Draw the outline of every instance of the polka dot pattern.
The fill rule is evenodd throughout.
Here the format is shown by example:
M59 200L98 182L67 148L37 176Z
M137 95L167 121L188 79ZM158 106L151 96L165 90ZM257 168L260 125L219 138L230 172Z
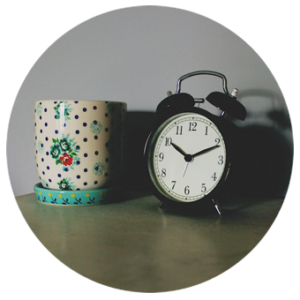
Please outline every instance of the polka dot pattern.
M112 185L119 180L121 161L122 161L123 147L122 139L124 134L123 130L126 111L126 103L82 100L75 101L71 100L62 100L60 101L44 100L35 102L34 116L35 114L35 157L39 177L43 186L55 190L76 190L99 189L105 184Z

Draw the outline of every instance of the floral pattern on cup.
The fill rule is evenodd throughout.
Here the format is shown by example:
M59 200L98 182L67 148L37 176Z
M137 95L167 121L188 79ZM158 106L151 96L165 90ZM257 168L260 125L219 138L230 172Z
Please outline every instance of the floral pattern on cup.
M103 126L102 125L99 121L95 120L90 124L90 129L93 134L99 134L101 131Z
M44 179L42 180L42 184L44 187L48 187L48 184L46 180Z
M61 164L62 164L63 168L64 171L68 171L70 167L73 171L74 170L74 166L80 164L80 158L78 157L78 153L80 148L75 145L78 144L74 140L74 138L70 139L68 133L66 136L62 135L62 139L55 139L53 138L52 140L54 144L50 147L50 153L52 157L52 158L56 160L56 165Z
M106 109L108 113L113 114L115 111L115 106L116 104L111 102L107 104Z
M98 176L101 176L103 173L105 169L105 167L103 163L99 162L97 162L93 167L93 173Z
M75 186L73 182L71 182L71 178L63 178L62 180L57 183L59 187L60 190L74 190L75 188Z
M38 103L36 107L36 113L39 117L40 115L41 117L42 111L43 108L41 103Z
M108 152L112 154L114 150L115 144L115 140L112 138L111 138L105 143L105 147Z
M38 142L37 146L38 152L42 154L44 151L44 146L43 142L39 141Z
M57 119L64 118L64 120L70 120L70 117L69 117L71 110L72 112L71 104L66 101L60 101L55 107L54 105L54 109L56 113L55 118Z
M69 190L61 190L69 188L75 191L98 189L105 186L112 186L120 180L121 163L123 155L123 128L126 112L126 104L118 102L82 100L63 100L38 100L35 102L34 115L35 137L35 157L36 165L40 181L45 188L65 192L69 192ZM72 197L63 198L70 201ZM80 196L77 201L79 204ZM57 201L61 198L57 197Z

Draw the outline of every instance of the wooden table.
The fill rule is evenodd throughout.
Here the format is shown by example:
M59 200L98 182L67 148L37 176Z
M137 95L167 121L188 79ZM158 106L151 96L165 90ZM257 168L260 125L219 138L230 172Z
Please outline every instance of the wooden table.
M43 204L37 201L34 194L24 195L16 198L24 217L32 230L49 251L70 268L88 278L105 285L131 291L148 292L157 292L173 290L193 286L212 278L223 272L235 264L249 253L257 244L267 231L276 217L283 201L282 199L263 199L245 198L235 199L229 204L223 207L224 213L221 217L216 213L205 215L197 212L181 213L170 208L159 208L157 199L149 193L141 191L130 191L120 202L95 206L73 207L52 206Z

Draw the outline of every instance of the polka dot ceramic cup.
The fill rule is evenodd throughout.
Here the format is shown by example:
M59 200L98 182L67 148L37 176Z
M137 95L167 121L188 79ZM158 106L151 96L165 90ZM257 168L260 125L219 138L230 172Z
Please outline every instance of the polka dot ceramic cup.
M118 102L83 100L43 100L35 102L35 155L38 174L43 187L56 190L85 190L111 187L117 184L120 179L123 150L123 141L124 121L127 107L126 103Z

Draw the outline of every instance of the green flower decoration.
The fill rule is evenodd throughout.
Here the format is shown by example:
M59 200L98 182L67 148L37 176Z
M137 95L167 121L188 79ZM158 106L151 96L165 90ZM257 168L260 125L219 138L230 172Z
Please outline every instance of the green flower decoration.
M61 152L59 145L56 144L50 147L50 153L53 159L54 157L54 159L58 158Z
M108 113L113 114L115 111L115 103L111 103L111 102L107 104L106 109Z
M67 101L60 101L54 108L56 114L55 118L57 119L64 118L64 120L70 120L70 116L69 118L70 112L74 109L70 108L71 104L68 104Z
M36 112L39 117L42 113L42 111L43 107L42 107L41 103L38 103L36 108Z
M98 176L102 175L104 171L105 167L103 163L99 162L97 163L93 166L93 173Z
M75 188L75 186L73 182L71 182L71 178L63 178L60 182L56 183L58 184L60 190L74 190Z
M90 128L91 132L94 134L99 134L101 131L103 126L102 125L99 121L95 120L91 123Z
M64 171L68 171L70 167L70 169L74 170L74 166L80 164L80 158L78 157L78 153L80 148L74 140L74 138L70 139L69 134L67 135L62 135L62 139L52 139L53 144L50 148L50 153L53 159L56 159L56 165L61 164L63 168Z
M116 144L116 140L114 138L110 138L105 144L106 149L109 153L113 154L114 150L115 152Z
M70 150L71 147L69 142L68 142L66 138L62 138L64 139L61 139L59 143L60 147L63 151L67 151Z
M37 146L39 153L41 153L41 155L44 151L44 144L40 141L39 140Z

